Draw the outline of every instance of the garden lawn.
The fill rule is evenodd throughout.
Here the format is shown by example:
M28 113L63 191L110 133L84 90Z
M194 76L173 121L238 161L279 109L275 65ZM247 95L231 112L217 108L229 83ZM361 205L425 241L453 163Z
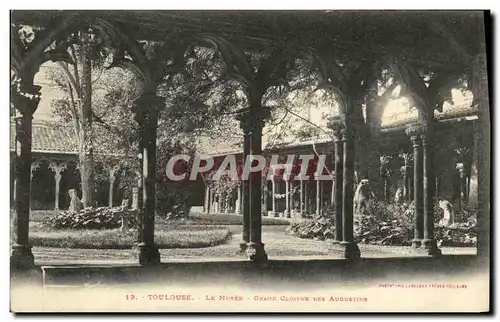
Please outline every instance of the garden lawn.
M51 217L55 215L57 213L53 210L31 210L30 213L30 221L33 222L42 222Z
M30 242L32 246L47 247L91 249L131 249L137 242L137 233L136 229L122 232L118 229L96 230L50 230L36 229L36 225L31 225L34 229L30 229ZM229 229L222 227L192 226L188 225L180 226L175 225L166 229L155 229L155 242L158 248L164 249L179 248L204 248L222 244L231 239L231 233Z

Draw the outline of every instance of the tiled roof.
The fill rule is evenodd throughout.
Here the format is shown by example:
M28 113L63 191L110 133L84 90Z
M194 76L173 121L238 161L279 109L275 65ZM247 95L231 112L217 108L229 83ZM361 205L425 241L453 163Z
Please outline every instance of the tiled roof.
M46 121L35 121L34 119L32 129L32 151L39 153L52 153L75 154L78 152L76 141L73 136L72 128L68 127L62 126L54 122ZM15 151L15 123L11 120L10 127L10 147L11 151Z

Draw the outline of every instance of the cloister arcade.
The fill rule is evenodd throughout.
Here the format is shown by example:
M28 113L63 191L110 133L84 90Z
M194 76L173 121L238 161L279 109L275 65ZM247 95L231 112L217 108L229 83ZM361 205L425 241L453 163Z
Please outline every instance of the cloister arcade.
M160 255L154 242L156 137L158 114L164 103L157 93L157 88L169 72L164 67L175 58L171 48L191 43L213 47L220 52L228 68L228 75L242 82L249 104L236 115L243 132L243 156L262 154L262 130L271 112L261 102L266 89L280 81L277 69L306 54L313 58L326 86L336 93L341 107L340 115L329 124L335 138L333 142L335 173L333 194L337 211L336 225L341 228L337 232L336 246L344 258L355 259L361 255L353 236L353 210L355 146L359 116L355 107L362 104L373 80L372 69L377 63L389 61L401 70L401 83L408 97L413 98L419 117L405 128L407 139L411 141L414 156L413 185L415 208L415 226L414 247L431 256L438 256L440 252L434 237L433 200L436 194L434 159L437 152L435 108L441 106L443 101L440 91L417 81L419 68L434 73L444 85L463 74L470 75L474 104L477 108L478 227L478 256L489 256L490 186L489 182L490 128L484 13L480 12L421 13L417 12L389 12L382 14L375 12L250 12L84 11L13 11L12 18L11 68L16 75L11 84L11 101L16 110L16 141L15 232L10 263L15 267L33 266L34 260L29 243L30 182L33 159L32 144L32 118L40 99L40 87L34 84L34 77L42 63L49 60L65 59L64 39L74 31L96 31L106 36L125 62L140 74L143 82L143 94L136 103L135 116L141 135L140 150L143 173L140 209L141 223L138 262L145 266L160 263ZM257 175L244 184L242 190L243 236L249 260L256 261L268 260L262 237L262 177ZM240 58L245 52L272 53L252 69ZM142 51L146 42L165 41L164 52L153 54ZM34 27L31 39L23 39L18 30L25 25Z

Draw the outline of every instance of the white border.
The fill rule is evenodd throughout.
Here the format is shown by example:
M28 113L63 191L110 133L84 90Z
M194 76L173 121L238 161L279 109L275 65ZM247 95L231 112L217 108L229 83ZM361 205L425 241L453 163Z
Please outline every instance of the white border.
M89 9L134 9L138 10L159 9L231 9L248 10L271 9L418 9L422 10L437 9L493 9L493 14L498 13L499 0L449 1L421 0L417 2L393 1L361 1L357 0L341 1L319 1L315 0L303 1L282 1L256 0L243 2L234 0L228 1L213 0L209 1L198 1L186 0L172 2L168 0L168 7L159 1L142 0L138 1L122 1L112 4L100 1L38 1L26 0L12 3L10 8L1 11L3 19L2 39L4 43L3 49L9 47L9 31L7 23L10 19L8 9L78 9L82 10ZM3 313L2 320L9 320L15 317L9 313L9 248L7 244L9 229L9 221L8 210L10 186L8 180L3 180L4 187L3 192L0 196L0 201L3 211L1 226L4 230L4 235L5 246L1 248L5 262L0 268L2 275L2 291L1 312ZM4 76L5 83L1 86L5 126L0 128L4 132L0 136L0 148L5 152L0 154L0 161L6 175L10 160L7 151L9 144L9 126L7 114L9 103L8 99L9 95L7 83L7 76ZM6 49L1 52L3 62L1 66L7 75L7 63L10 57ZM493 152L500 148L500 137L495 136L496 144ZM260 317L253 318L258 321L275 319L277 317ZM495 76L495 93L499 92L498 88L499 84ZM495 25L495 43L498 43L498 31ZM500 200L500 191L495 191L495 200ZM163 317L172 320L181 320L178 316ZM130 320L139 321L144 317L133 316ZM498 231L499 221L497 217L494 229ZM426 321L433 321L438 319L425 316ZM92 317L94 321L104 321L104 318ZM37 319L49 321L52 317L42 317ZM497 111L493 124L497 122L499 113ZM344 320L346 317L332 317L337 320ZM467 319L473 320L480 318L468 316ZM287 320L294 320L294 317L287 317ZM498 259L498 246L495 255ZM495 62L498 57L495 51ZM85 320L80 317L74 320ZM1 5L9 3L3 1ZM498 296L496 302L498 309ZM498 75L494 70L493 75ZM361 319L357 317L351 320ZM404 321L404 317L399 320Z

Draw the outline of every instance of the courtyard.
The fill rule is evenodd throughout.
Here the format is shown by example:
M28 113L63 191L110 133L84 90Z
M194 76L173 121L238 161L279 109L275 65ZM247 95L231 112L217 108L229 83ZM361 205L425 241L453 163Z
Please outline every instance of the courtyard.
M181 221L177 224L170 221L156 223L157 239L156 243L160 249L162 263L174 262L201 261L245 260L245 256L241 253L240 244L243 239L242 232L242 225L237 225L233 222L240 221L242 216L222 214L218 215L213 214L210 221ZM46 216L50 216L50 212L35 212L34 219L30 226L33 238L51 240L52 247L37 246L41 241L32 241L35 264L40 266L51 265L91 264L98 265L109 265L132 264L136 262L136 252L132 249L133 241L130 246L112 244L97 240L94 244L86 245L86 248L80 248L69 240L69 232L65 237L59 238L53 236L54 231L37 229ZM272 219L263 223L262 236L267 252L271 259L277 260L296 259L342 259L341 253L332 252L332 241L301 238L289 233L290 221L281 219ZM360 249L364 258L382 258L413 257L417 256L409 246L392 246L360 244ZM441 247L443 255L476 255L476 247ZM177 230L181 228L169 243L163 243L159 240L164 230ZM85 240L95 240L100 230L86 230L85 234L90 236ZM192 230L204 231L206 236L194 236L188 232ZM221 232L217 237L211 236L210 231ZM122 233L116 228L111 234L118 235ZM64 238L71 247L64 247ZM74 235L83 233L74 230ZM179 240L185 244L179 247ZM198 243L189 243L194 239ZM193 218L200 218L195 214Z
M206 282L216 286L281 287L342 287L346 282L371 288L386 288L375 282L400 283L398 279L432 281L447 288L450 281L471 276L484 280L490 257L490 106L485 34L488 13L477 11L448 12L394 11L225 11L87 11L15 10L11 12L10 153L11 219L10 266L20 305L31 283L41 287L42 297L60 287L128 287L133 284L151 287L178 286ZM195 299L192 293L179 298L209 302L218 297L208 294ZM373 302L391 300L368 296L356 296ZM289 305L301 296L283 295ZM438 297L431 284L426 294ZM480 284L471 284L470 289L477 293ZM419 306L406 297L408 307ZM238 302L244 297L227 295ZM444 297L442 307L451 307Z

